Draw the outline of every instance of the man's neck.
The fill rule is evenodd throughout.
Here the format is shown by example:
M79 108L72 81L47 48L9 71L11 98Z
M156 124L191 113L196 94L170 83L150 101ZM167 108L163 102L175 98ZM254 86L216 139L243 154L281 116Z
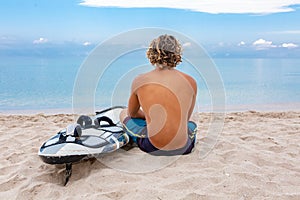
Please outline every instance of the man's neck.
M155 70L172 70L173 68L174 67L170 67L166 65L159 64L155 64Z

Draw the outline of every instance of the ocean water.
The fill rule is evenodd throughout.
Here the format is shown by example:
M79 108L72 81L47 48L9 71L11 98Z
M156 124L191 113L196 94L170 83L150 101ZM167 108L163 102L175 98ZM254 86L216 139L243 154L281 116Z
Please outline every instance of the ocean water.
M85 57L51 58L23 57L13 57L1 57L0 68L0 112L32 110L72 109L72 102L74 85L80 68L84 62ZM228 58L224 59L213 59L216 68L220 74L224 86L225 100L225 105L231 109L238 108L253 109L265 107L271 109L273 105L283 109L288 105L293 105L296 110L300 102L300 59L257 59ZM93 95L95 100L95 108L100 108L109 106L113 104L126 105L130 92L130 83L137 74L151 70L152 66L148 64L147 59L143 57L135 58L129 56L121 58L111 63L105 70L99 79ZM212 104L212 97L205 80L194 68L184 61L177 68L193 76L197 81L198 85L197 108L201 110L209 109ZM206 66L196 66L196 69L200 69Z
M227 105L237 106L238 105L246 105L250 108L256 108L256 106L273 105L277 105L283 108L288 105L299 105L300 99L300 59L219 59L221 60L216 59L216 64L218 67L224 82L227 101Z

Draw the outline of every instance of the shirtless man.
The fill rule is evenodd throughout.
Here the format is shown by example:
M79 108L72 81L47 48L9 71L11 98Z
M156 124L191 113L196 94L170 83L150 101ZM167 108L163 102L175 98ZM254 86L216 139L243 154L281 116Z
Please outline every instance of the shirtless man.
M128 104L128 108L121 113L120 118L126 131L130 137L132 141L136 143L141 150L154 155L177 155L188 154L193 150L195 142L196 124L189 120L194 108L197 91L196 81L190 76L175 69L176 65L181 62L181 46L177 40L172 36L168 35L162 35L152 41L147 51L147 56L151 64L155 66L155 69L147 73L137 76L132 83L131 94Z

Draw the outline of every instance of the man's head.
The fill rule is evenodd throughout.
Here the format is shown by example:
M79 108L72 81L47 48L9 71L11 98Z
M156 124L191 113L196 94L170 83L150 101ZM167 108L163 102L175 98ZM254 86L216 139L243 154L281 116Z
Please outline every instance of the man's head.
M181 58L182 49L180 44L176 39L176 38L170 35L162 35L157 38L153 40L150 44L146 54L148 58L152 65L156 65L162 68L173 68L182 61Z

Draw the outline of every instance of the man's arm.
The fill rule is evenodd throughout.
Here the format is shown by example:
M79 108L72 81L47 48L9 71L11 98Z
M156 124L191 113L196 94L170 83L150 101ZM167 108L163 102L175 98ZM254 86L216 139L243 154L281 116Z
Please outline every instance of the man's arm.
M145 119L145 115L143 111L140 108L140 104L137 96L135 92L132 92L132 93L129 99L128 106L128 115L133 118L140 118Z
M189 77L189 81L191 85L192 89L193 87L194 94L192 100L191 106L189 110L188 116L191 117L191 115L192 115L195 104L197 93L197 84L195 80L193 78Z

